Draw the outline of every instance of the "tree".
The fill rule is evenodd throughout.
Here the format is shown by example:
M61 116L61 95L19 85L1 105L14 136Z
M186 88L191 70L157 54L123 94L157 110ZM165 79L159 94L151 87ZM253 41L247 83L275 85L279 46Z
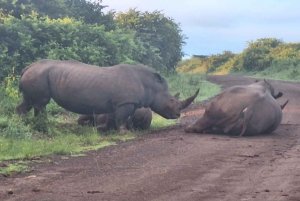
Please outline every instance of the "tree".
M128 30L134 30L136 34L136 38L141 39L146 50L149 50L140 58L141 60L139 62L150 65L147 62L147 58L152 56L156 58L156 62L153 64L159 66L152 66L158 68L164 66L168 69L174 70L176 65L181 59L185 55L182 51L182 47L185 43L186 38L183 34L179 24L175 23L173 19L164 15L164 14L159 11L149 12L148 11L144 12L137 11L136 9L131 9L124 13L117 13L115 18L117 25L123 29Z
M0 0L0 12L5 15L11 15L19 19L23 16L29 15L33 12L38 13L38 17L43 17L47 16L52 19L55 19L69 17L82 21L88 24L104 25L106 30L110 31L115 29L114 16L114 12L112 11L105 14L101 11L106 7L101 5L102 1L92 2L85 0Z
M71 18L55 19L51 19L47 17L37 19L36 14L19 19L12 17L1 18L0 29L0 61L1 65L0 72L0 80L7 76L13 67L18 74L23 68L35 61L42 59L78 60L82 62L99 66L109 66L124 63L134 63L134 54L140 50L140 46L135 44L134 39L134 35L130 34L118 29L114 31L106 32L104 26L90 25Z
M248 71L260 71L265 69L269 67L271 64L273 58L269 55L270 51L279 45L283 43L282 41L274 38L262 38L255 41L252 41L248 42L248 46L243 52L241 57L239 59L243 60L238 63L242 64L244 69Z

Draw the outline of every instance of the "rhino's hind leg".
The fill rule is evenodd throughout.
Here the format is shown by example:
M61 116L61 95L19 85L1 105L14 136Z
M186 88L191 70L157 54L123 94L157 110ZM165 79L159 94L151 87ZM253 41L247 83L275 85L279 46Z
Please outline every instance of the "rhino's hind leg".
M248 107L243 110L244 118L243 125L243 129L240 135L238 136L240 137L245 134L246 130L247 132L248 125L251 119L252 115L254 111L254 108Z
M127 127L126 128L128 118L132 115L133 115L134 111L134 105L132 104L125 104L123 105L117 106L117 108L115 112L115 120L117 128L120 133L124 133L128 132Z
M32 109L32 105L31 105L30 101L24 99L16 108L16 112L17 110L18 115L22 115L27 113Z
M41 113L45 113L46 109L46 105L49 103L50 99L50 97L47 98L45 97L38 99L38 101L33 102L34 114L34 116L38 116Z
M42 113L45 113L45 108L46 110L45 106L43 107L34 107L34 115L35 117Z
M133 132L135 131L135 128L133 126L133 116L129 116L127 120L126 127L127 129Z
M106 130L117 130L115 117L113 113L108 114L106 115L106 119L105 124Z
M39 96L39 94L38 93L33 95L31 93L31 95L24 92L23 93L23 100L16 108L17 113L20 115L28 113L33 107L34 109L34 116L36 116L45 111L46 107L50 100L51 99L50 96Z

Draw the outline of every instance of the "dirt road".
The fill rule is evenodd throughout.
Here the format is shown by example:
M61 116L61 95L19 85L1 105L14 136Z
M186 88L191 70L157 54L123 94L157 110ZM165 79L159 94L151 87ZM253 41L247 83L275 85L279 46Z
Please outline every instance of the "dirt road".
M171 128L154 131L150 134L142 136L130 141L123 142L116 146L107 147L98 151L89 152L87 156L63 160L58 157L53 157L50 163L34 163L34 171L28 174L23 174L12 177L0 177L0 200L17 200L58 201L64 200L77 201L198 201L246 201L250 200L261 201L300 201L300 84L296 83L276 81L270 81L277 91L282 91L285 95L278 100L281 104L286 100L291 100L284 110L282 125L272 134L249 137L233 138L225 135L209 134L185 134L182 126L175 126ZM235 76L209 76L208 80L215 83L221 84L225 87L240 84L252 84L253 79ZM188 124L200 117L203 112L202 104L194 104L191 110L184 115L181 120L183 124ZM10 188L14 194L7 194Z

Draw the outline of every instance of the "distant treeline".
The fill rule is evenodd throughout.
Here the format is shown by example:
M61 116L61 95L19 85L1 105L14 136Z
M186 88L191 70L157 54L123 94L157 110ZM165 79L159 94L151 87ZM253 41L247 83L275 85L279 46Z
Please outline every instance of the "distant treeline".
M113 10L106 13L102 11L105 7L100 0L92 2L85 0L0 0L0 80L7 76L13 69L18 73L23 68L31 63L40 59L73 59L86 63L101 66L108 66L121 63L142 64L148 65L159 70L173 70L184 54L182 51L182 45L185 44L185 38L179 25L172 18L165 16L161 11L147 12L142 12L132 9L126 12L121 12L117 13Z
M300 43L285 43L281 40L273 38L263 38L248 43L248 47L240 54L234 54L229 51L225 51L221 54L206 56L195 56L190 59L185 60L179 63L176 71L187 73L196 73L200 72L205 73L221 74L236 73L247 73L252 72L267 71L270 73L274 73L286 70L291 68L290 75L286 75L289 79L293 79L299 75L300 69ZM296 68L293 70L291 69Z

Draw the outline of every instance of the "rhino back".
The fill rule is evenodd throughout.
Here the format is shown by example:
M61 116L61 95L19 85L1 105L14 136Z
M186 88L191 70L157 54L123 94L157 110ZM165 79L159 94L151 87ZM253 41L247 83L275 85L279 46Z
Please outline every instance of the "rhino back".
M148 67L141 66L140 68L128 65L119 65L111 67L105 67L101 68L85 64L75 61L65 61L41 60L31 65L23 74L21 82L22 88L27 89L30 94L39 93L41 97L38 98L51 97L62 107L73 112L82 114L101 113L108 113L113 111L113 107L127 103L131 103L139 106L144 104L146 98L145 85L140 79L143 79L150 82L148 78L155 71ZM149 86L150 88L154 86Z

